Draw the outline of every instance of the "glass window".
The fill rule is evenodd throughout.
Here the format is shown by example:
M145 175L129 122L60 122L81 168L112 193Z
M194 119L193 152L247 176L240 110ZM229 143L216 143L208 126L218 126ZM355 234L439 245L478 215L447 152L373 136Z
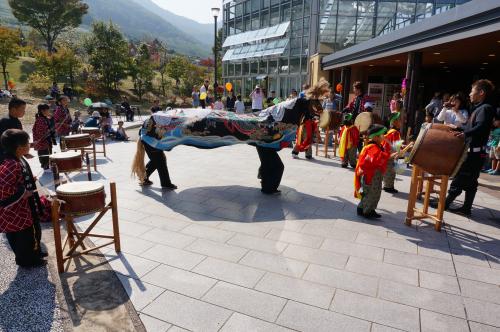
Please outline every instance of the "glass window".
M261 28L264 28L269 26L269 10L263 10L262 12L261 10L261 15L260 20L261 24Z
M250 73L253 74L258 74L258 63L256 62L251 62L250 67Z
M230 63L228 65L227 75L230 76L234 76L235 72L234 71L234 65Z
M355 1L351 1L341 0L339 3L338 11L338 15L343 16L355 16L356 14L357 8L356 3Z
M270 5L270 0L263 0L263 8L268 8Z
M241 73L242 65L240 64L235 64L235 75L237 76L241 75Z
M291 16L290 5L288 2L287 4L283 4L281 7L281 22L288 21L291 19L290 14Z
M282 73L288 73L288 58L283 58L279 59L279 72Z
M303 57L301 61L301 69L302 73L307 73L308 69L308 59L307 57Z
M258 11L260 8L260 1L262 0L251 0L251 8L252 12Z
M243 70L242 75L248 75L250 73L249 64L248 62L243 62L242 66Z
M300 72L300 58L296 57L292 58L290 58L290 62L289 67L290 73L296 73Z
M277 6L271 8L270 17L270 25L274 25L279 24L280 20L279 11L279 7Z
M259 15L258 13L254 13L252 16L252 30L256 30L260 28L260 24Z
M251 5L250 1L246 1L244 4L244 13L246 14L250 14L251 12Z
M269 64L269 74L277 74L278 72L278 61L276 60L270 60L268 66Z
M237 4L235 7L235 16L242 16L243 14L243 4Z
M263 60L259 61L259 74L267 74L267 61L261 61Z

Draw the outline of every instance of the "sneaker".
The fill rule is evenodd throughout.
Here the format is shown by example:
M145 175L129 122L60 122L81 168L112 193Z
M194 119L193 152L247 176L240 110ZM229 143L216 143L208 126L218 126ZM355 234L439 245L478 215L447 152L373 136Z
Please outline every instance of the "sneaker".
M394 188L392 188L384 187L383 189L385 192L394 194L400 192Z
M500 175L500 171L496 170L492 171L487 173L490 175Z
M375 210L371 212L368 215L368 217L373 218L377 218L375 219L381 218L381 215L377 213L376 212Z
M483 173L489 173L495 170L491 169L484 169L480 171Z
M306 156L306 159L309 160L313 160L315 159L311 156Z
M171 183L165 186L162 186L163 189L174 190L179 188L174 184Z
M139 184L142 186L150 186L154 183L148 179L147 179L145 180L141 183Z

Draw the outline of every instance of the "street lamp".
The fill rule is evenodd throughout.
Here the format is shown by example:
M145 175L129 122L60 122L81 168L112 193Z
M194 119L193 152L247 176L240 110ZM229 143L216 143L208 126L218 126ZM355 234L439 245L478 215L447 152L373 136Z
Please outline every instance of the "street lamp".
M218 88L217 79L217 20L220 12L220 8L216 7L212 7L214 8L211 8L211 12L214 18L214 86L214 95L216 98L217 94L217 86Z

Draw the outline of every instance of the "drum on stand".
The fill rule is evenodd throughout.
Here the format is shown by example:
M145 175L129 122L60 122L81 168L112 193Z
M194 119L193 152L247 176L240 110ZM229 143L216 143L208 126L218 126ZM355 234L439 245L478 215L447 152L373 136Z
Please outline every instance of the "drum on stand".
M339 111L335 111L331 110L333 111L323 111L320 116L319 125L319 127L323 129L336 130L339 128L342 122L342 113Z
M72 150L81 149L92 146L92 140L90 135L88 134L77 134L75 135L65 136L64 139L65 144L66 148Z
M81 133L84 134L88 134L96 139L100 139L102 137L102 133L99 127L82 127L81 129Z
M378 114L370 112L363 112L359 114L358 114L355 120L355 125L359 130L362 134L367 131L369 127L373 124L382 124L383 122L381 118Z
M95 182L75 182L73 183L63 184L56 189L57 198L63 202L61 206L61 212L74 216L85 215L101 211L105 208L105 192L103 184Z
M454 176L460 167L466 156L467 152L467 145L464 138L456 137L448 126L440 124L430 124L420 131L419 135L415 143L409 159L411 163L420 167L424 171L433 175L438 175Z
M82 169L82 156L80 152L66 151L68 152L63 152L55 154L50 155L49 159L51 163L55 163L57 167L57 171L61 173L67 173L75 171L78 171Z

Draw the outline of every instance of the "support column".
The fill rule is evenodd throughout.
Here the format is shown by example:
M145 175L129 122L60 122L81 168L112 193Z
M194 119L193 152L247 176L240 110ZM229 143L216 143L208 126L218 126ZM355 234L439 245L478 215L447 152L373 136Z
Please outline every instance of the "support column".
M417 99L418 87L420 80L422 65L422 52L409 52L408 57L406 75L406 93L404 99L404 124L402 130L403 137L407 137L410 127L412 131L410 134L416 133L415 132L417 105Z
M342 97L341 110L342 110L348 105L349 101L350 84L351 72L351 68L349 67L343 67L341 70L341 83L343 88L342 93Z

